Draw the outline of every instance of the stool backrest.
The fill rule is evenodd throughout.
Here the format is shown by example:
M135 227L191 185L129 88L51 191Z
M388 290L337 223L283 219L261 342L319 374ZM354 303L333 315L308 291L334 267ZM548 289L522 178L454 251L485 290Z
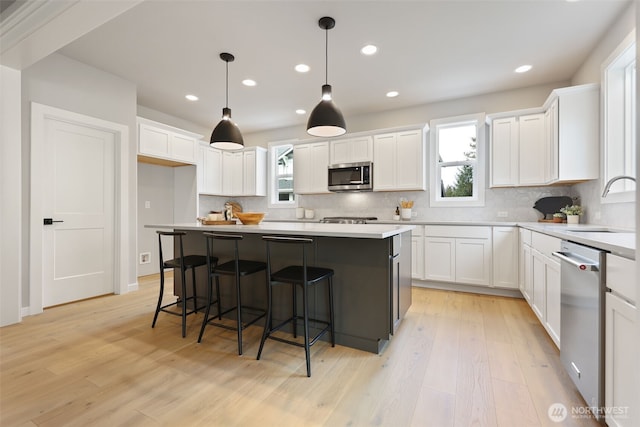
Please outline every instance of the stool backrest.
M213 272L213 267L216 267L211 265L211 260L215 258L213 252L213 240L225 240L234 242L234 258L236 265L236 271L238 270L239 258L238 245L238 241L243 239L243 235L235 234L225 234L209 232L204 232L203 234L206 239L208 270L210 273Z
M162 240L163 236L170 236L175 239L176 235L179 239L179 258L181 261L181 265L184 258L183 242L182 237L186 235L186 232L168 231L157 231L158 236L159 250L159 262L160 270L164 270L164 260L162 246ZM174 253L174 258L176 258L175 255Z
M302 262L304 278L305 283L307 280L307 271L306 250L306 246L314 242L313 238L304 237L282 236L263 236L262 238L266 243L268 276L271 277L271 244L290 244L288 245L296 244L302 246Z

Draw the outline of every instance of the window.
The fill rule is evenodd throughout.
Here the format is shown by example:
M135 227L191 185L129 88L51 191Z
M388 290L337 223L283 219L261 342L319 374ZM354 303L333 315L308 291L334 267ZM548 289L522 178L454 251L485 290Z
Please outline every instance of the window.
M430 124L430 205L434 207L475 206L484 206L484 138L484 114L472 115L432 120Z
M282 144L278 145L269 145L270 167L270 192L270 207L292 207L296 206L295 195L293 189L293 144Z
M635 177L636 173L635 155L636 143L635 129L636 93L636 55L635 32L631 32L603 64L602 86L603 90L604 131L603 172L604 179L603 186L613 177L621 175ZM623 179L614 182L606 198L601 199L603 203L627 202L634 200L635 184L632 180Z

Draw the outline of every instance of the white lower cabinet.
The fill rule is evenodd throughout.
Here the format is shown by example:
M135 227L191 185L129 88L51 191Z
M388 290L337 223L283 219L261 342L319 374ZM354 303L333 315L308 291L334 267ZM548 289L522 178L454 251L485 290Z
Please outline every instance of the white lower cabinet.
M424 226L416 226L414 230L412 230L412 270L411 274L413 279L422 279L424 275L424 239L423 234Z
M553 258L551 253L560 250L561 240L557 238L526 230L521 230L520 235L521 240L520 255L521 259L520 288L523 295L555 344L560 348L561 339L560 332L560 312L561 308L560 299L561 292L560 285L560 263Z
M634 262L611 254L607 254L607 261L606 286L612 291L605 294L605 407L607 411L604 418L609 427L624 427L637 425L630 413L635 404L639 390L637 379L637 356L640 349L636 337L636 321L637 317L636 296L636 290L637 282ZM635 349L630 346L636 345Z
M491 286L492 249L491 244L491 227L475 226L425 226L424 249L424 276L425 280L460 283L474 285Z

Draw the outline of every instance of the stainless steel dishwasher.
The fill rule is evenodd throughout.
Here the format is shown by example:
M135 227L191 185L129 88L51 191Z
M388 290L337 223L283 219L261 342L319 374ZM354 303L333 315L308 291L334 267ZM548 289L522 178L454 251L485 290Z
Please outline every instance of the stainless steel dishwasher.
M593 415L599 419L604 402L604 302L605 288L604 283L605 255L603 251L563 240L560 252L554 252L553 255L561 260L561 345L560 356L562 364L590 408Z

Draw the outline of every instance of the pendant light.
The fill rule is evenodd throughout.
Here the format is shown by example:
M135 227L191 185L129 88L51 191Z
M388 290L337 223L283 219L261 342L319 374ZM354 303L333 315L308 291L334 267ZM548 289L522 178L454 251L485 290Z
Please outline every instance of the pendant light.
M322 99L318 105L314 108L309 117L307 124L307 133L314 136L325 137L330 137L342 135L346 133L346 128L345 121L341 113L332 100L332 92L331 87L328 83L328 30L334 28L335 24L335 20L330 17L324 17L319 20L319 27L325 30L325 83L322 87Z
M215 148L226 150L235 150L242 149L244 146L243 137L238 127L231 119L231 110L228 106L228 64L235 59L233 55L229 53L221 53L220 58L226 62L226 99L225 106L223 109L222 119L213 130L210 141L210 145Z

